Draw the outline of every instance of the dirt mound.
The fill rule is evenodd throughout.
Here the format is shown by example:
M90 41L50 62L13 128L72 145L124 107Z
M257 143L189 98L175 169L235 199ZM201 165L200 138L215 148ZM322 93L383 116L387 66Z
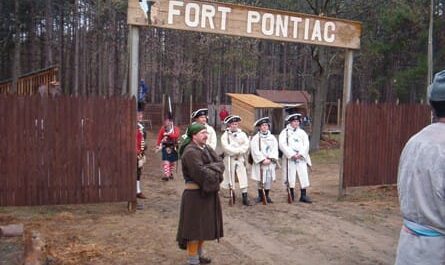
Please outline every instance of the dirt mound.
M340 146L340 142L335 139L323 136L320 141L320 149L330 149L339 148Z

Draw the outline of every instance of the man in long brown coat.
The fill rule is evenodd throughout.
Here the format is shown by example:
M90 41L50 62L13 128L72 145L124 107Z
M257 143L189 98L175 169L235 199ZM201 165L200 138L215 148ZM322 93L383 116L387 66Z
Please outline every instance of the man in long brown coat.
M187 249L188 258L187 260L188 264L207 264L211 262L210 258L203 256L203 242L207 240L214 240L223 237L223 226L222 213L218 191L220 183L223 179L224 165L222 159L217 155L213 149L206 146L206 142L208 134L205 126L198 123L190 125L187 131L187 137L180 148L179 152L181 156L182 164L183 176L185 180L185 189L182 196L180 211L180 215L177 238L180 248Z

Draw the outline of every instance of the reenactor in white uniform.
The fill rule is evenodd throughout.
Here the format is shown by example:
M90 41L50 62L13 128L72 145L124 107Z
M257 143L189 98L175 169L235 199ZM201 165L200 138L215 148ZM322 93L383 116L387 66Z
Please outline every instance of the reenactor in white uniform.
M296 113L287 116L286 120L289 124L282 131L279 136L279 145L280 149L283 153L282 165L285 184L289 185L292 201L294 201L294 190L297 177L299 181L301 191L300 202L311 203L310 199L306 194L306 190L310 185L308 171L308 167L311 167L311 162L309 154L309 141L308 136L304 130L300 128L301 114Z
M270 120L267 116L256 121L253 125L258 129L258 133L253 136L250 142L252 161L253 159L252 168L252 173L251 178L258 182L258 197L256 200L257 204L263 201L265 194L267 203L271 203L273 202L270 197L270 190L273 182L276 178L275 170L278 160L278 143L276 138L270 131Z
M206 108L202 108L204 109L199 109L193 112L192 111L191 117L193 121L192 124L195 123L199 123L205 126L208 133L208 136L206 144L208 146L215 150L217 145L217 136L215 131L214 128L207 123L208 115L208 109Z
M231 196L234 195L235 183L235 178L237 178L242 197L242 203L246 206L250 206L250 203L248 199L248 183L247 170L245 164L245 156L249 149L249 140L247 135L239 127L239 123L241 122L241 118L236 115L229 115L223 120L227 128L221 137L221 142L224 155L224 166L225 164L224 179L220 186L225 189L230 189L231 193Z

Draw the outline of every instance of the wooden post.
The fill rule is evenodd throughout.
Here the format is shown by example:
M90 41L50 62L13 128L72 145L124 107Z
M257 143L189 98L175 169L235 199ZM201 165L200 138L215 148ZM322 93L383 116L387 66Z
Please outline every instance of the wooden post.
M429 29L428 34L428 55L427 53L428 61L428 65L427 84L426 95L426 99L428 99L429 87L431 85L433 78L433 36L434 6L434 0L431 0L430 7Z
M191 114L193 111L193 97L194 96L190 95L190 115L189 113L190 120L189 124L193 123L192 122Z
M137 105L138 99L137 95L138 89L138 76L139 68L138 70L139 58L139 27L130 25L129 40L129 57L130 55L129 62L129 86L130 98L135 97L135 102L136 102L134 115L136 115ZM129 201L127 205L128 211L134 211L137 201L136 203L136 196L134 201ZM136 167L134 167L133 175L136 175ZM136 183L133 184L136 185Z
M130 97L131 97L135 96L136 100L136 104L137 103L138 81L138 76L139 68L138 70L139 58L139 27L130 25L130 33L129 31L130 37L129 39L130 43L130 48L129 55L130 53L129 72L129 85Z
M343 99L342 112L340 142L340 162L339 185L339 197L343 196L345 192L343 180L344 168L344 158L345 142L345 138L346 108L351 99L352 72L353 60L353 50L347 49L345 53L344 77L343 92Z
M340 120L341 114L341 102L340 98L338 98L337 103L337 126L340 126L341 118Z

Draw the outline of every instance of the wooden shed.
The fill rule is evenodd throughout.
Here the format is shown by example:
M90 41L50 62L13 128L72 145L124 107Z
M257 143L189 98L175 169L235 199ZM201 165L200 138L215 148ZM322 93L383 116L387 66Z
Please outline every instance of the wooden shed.
M275 124L281 124L283 106L266 99L253 94L244 94L226 93L231 98L232 104L231 114L238 115L243 119L240 126L243 130L249 133L255 132L254 131L253 123L261 117L268 116L271 120L272 125L271 130L272 133L276 134L280 132L282 128L281 126Z
M299 112L304 116L310 116L311 95L307 91L289 90L263 90L257 89L256 92L260 97L266 98L272 101L281 105L286 108L291 108L295 109L295 112ZM289 113L284 113L285 116Z

